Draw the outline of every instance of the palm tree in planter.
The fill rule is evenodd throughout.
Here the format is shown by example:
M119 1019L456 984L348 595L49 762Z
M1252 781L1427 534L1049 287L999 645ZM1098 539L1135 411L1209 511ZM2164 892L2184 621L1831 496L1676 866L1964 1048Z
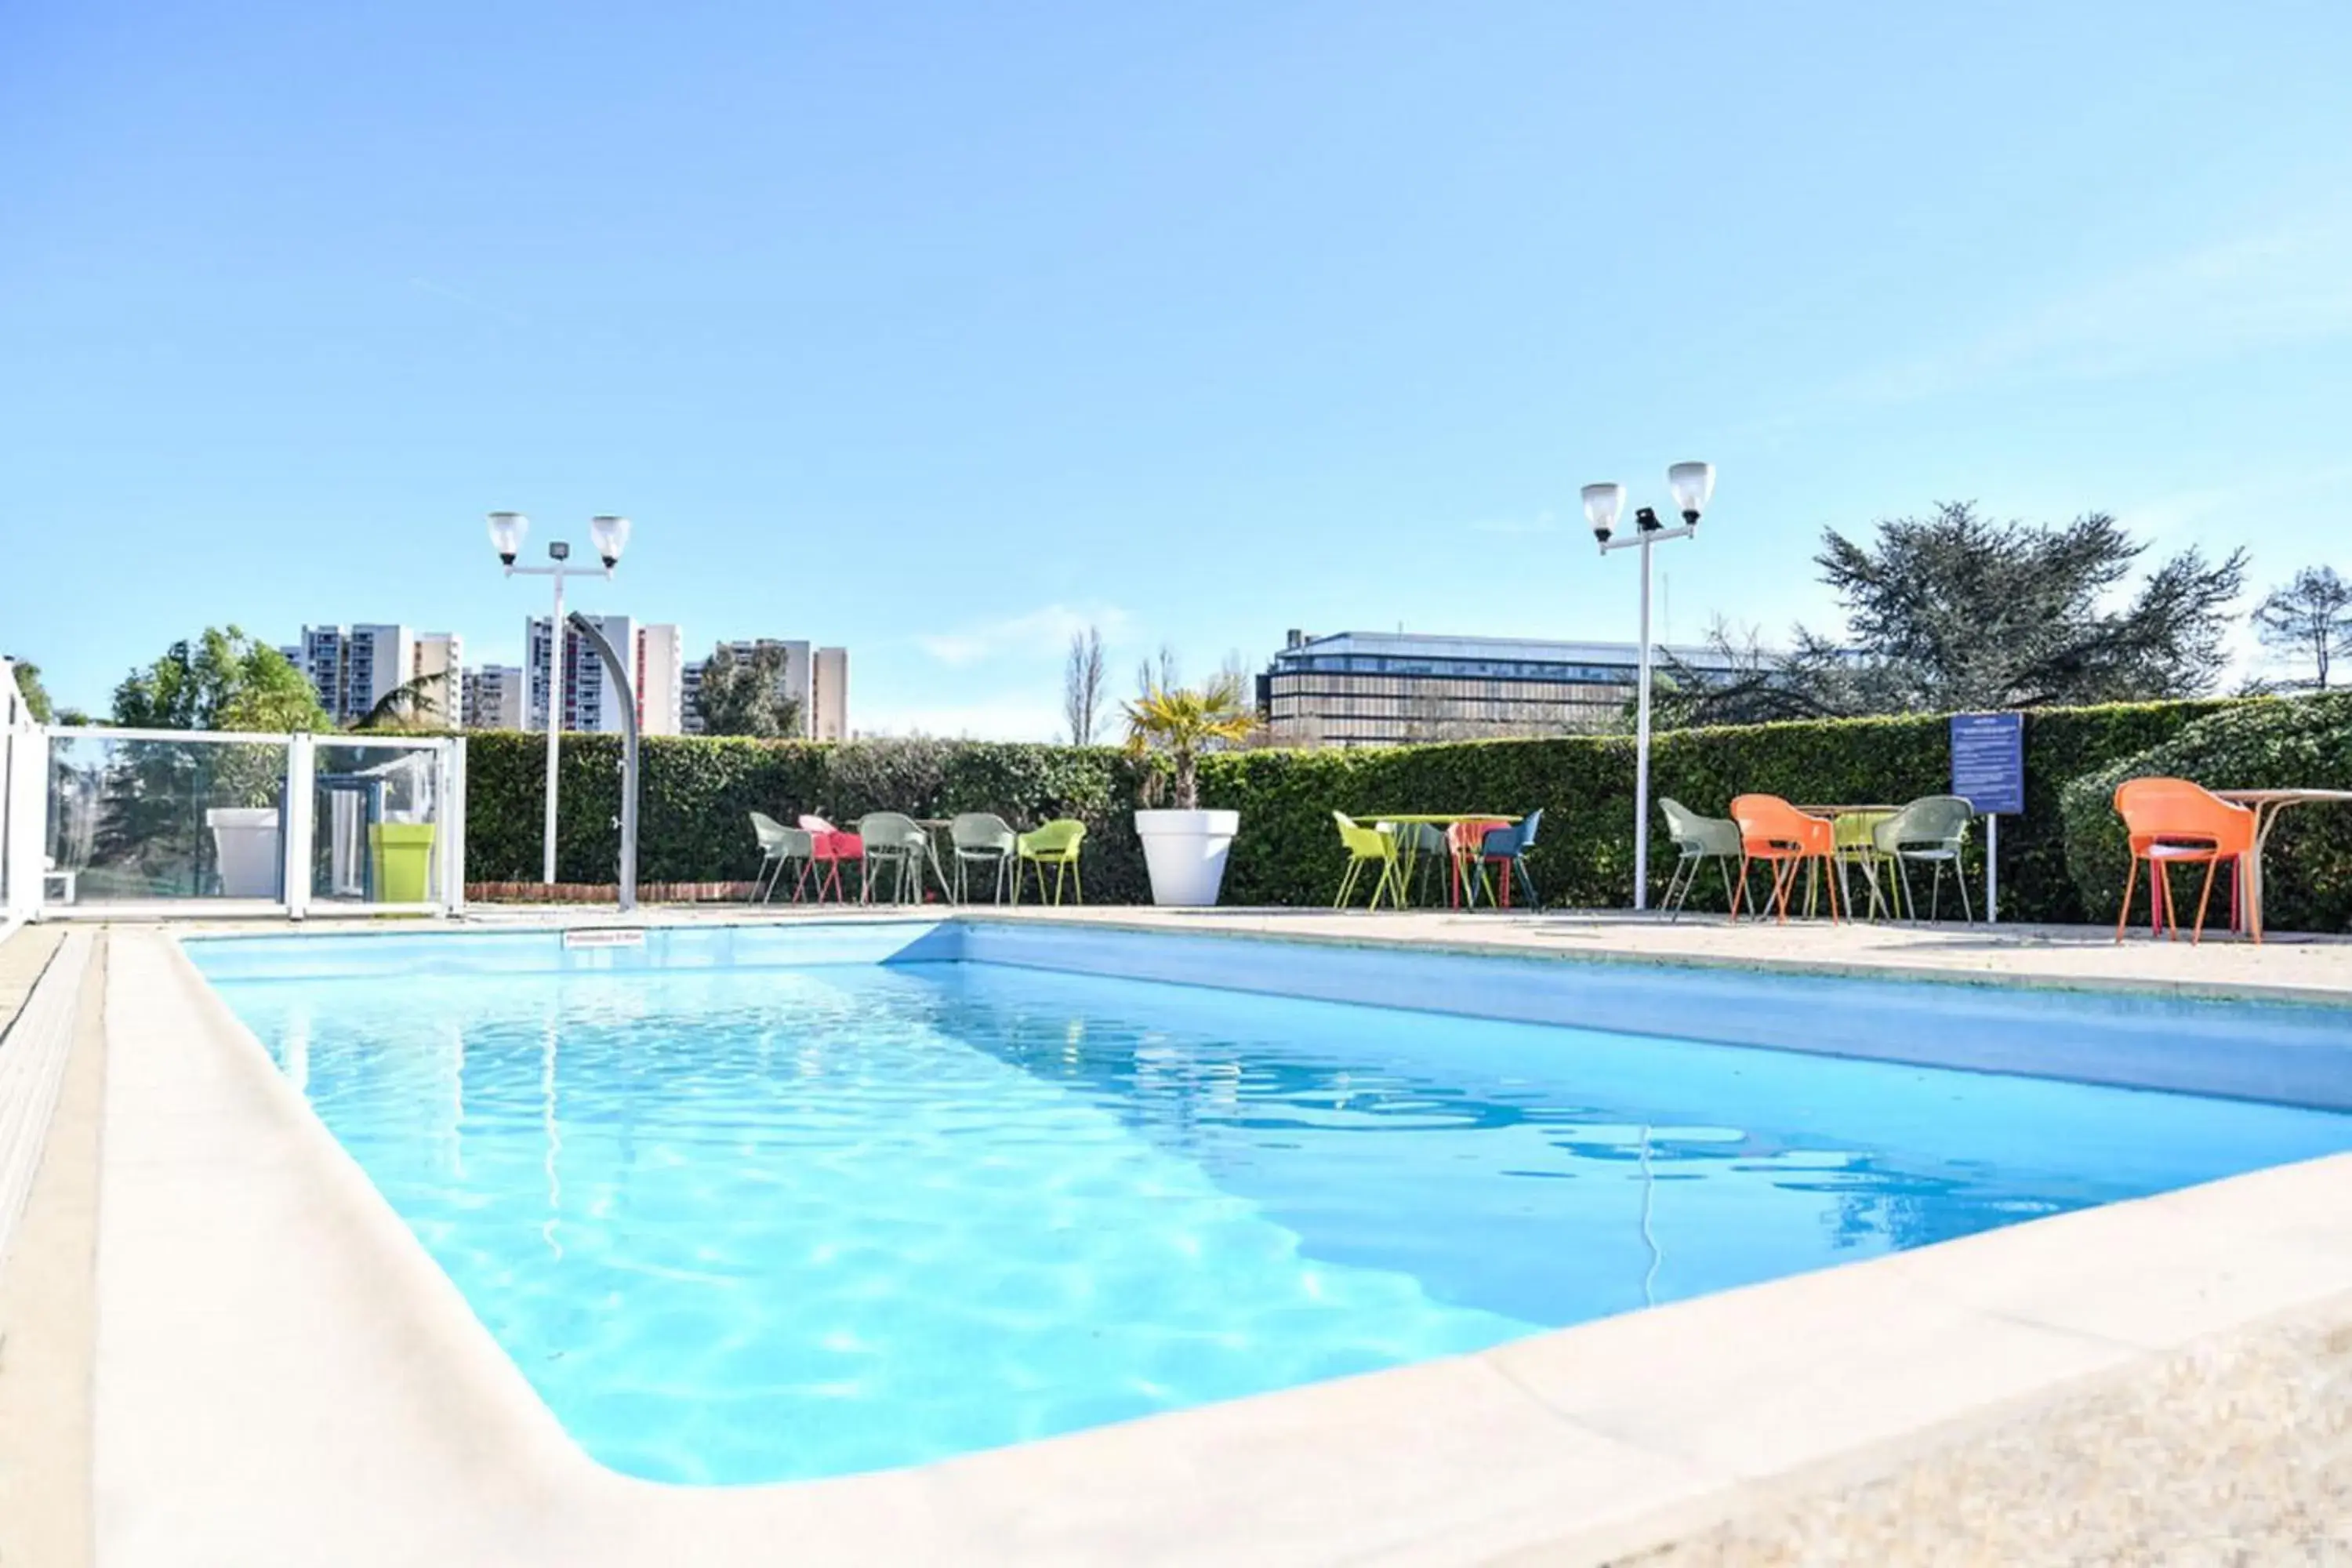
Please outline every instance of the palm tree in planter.
M1172 765L1173 808L1138 810L1135 824L1144 849L1156 905L1198 907L1215 905L1230 847L1238 828L1238 811L1198 808L1197 767L1201 753L1245 739L1258 724L1255 713L1245 702L1240 679L1226 673L1196 689L1167 689L1154 681L1137 700L1125 704L1129 751L1136 756L1165 755Z

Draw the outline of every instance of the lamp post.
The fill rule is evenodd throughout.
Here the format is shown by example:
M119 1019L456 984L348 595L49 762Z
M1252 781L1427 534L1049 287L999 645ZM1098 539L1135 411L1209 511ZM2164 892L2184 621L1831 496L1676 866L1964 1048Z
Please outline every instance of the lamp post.
M556 882L560 735L562 726L565 625L564 583L567 576L600 575L609 580L629 539L632 525L626 517L598 515L590 521L591 540L602 562L601 568L570 565L570 544L557 540L548 545L549 565L534 567L517 566L516 561L529 530L529 520L519 512L488 513L488 534L507 575L550 576L553 584L553 609L551 620L548 692L548 736L544 815L543 882L551 888Z
M1650 506L1636 510L1634 534L1625 539L1612 539L1625 500L1625 486L1613 482L1585 485L1580 492L1584 510L1601 552L1638 547L1641 560L1638 669L1635 851L1633 910L1647 910L1652 684L1651 617L1652 546L1667 541L1695 537L1701 514L1711 496L1715 475L1711 463L1682 462L1670 466L1667 476L1675 506L1684 520L1680 528L1666 529Z

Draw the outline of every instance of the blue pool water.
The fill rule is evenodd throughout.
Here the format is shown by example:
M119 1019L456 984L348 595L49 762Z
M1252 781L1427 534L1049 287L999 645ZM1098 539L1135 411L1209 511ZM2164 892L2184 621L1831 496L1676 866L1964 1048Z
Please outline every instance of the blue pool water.
M2324 1111L958 963L257 979L198 953L217 984L584 1447L623 1472L686 1483L747 1483L871 1470L1493 1344L1553 1327L2352 1146L2352 1118Z

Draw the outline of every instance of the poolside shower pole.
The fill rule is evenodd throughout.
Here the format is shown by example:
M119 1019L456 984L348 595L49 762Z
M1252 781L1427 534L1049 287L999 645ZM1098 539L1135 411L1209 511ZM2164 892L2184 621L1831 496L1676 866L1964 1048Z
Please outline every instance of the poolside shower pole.
M1651 641L1652 546L1664 541L1695 537L1700 515L1711 496L1714 476L1712 466L1703 462L1674 463L1668 469L1669 485L1685 523L1680 529L1666 529L1650 506L1637 509L1633 538L1612 541L1624 502L1625 486L1612 482L1584 485L1581 493L1582 505L1601 552L1638 546L1641 552L1639 638L1637 659L1637 741L1633 908L1637 911L1647 910L1652 721L1653 658Z

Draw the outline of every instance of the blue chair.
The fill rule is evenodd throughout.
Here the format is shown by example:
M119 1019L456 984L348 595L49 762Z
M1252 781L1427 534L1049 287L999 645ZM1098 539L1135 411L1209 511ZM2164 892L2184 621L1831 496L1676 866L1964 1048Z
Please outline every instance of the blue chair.
M1524 890L1528 907L1536 908L1540 900L1525 861L1526 852L1534 845L1543 811L1538 807L1517 825L1491 829L1486 834L1479 849L1479 882L1486 887L1489 902L1497 902L1494 888L1488 877L1487 867L1496 862L1507 862L1499 907L1508 909L1514 878Z

